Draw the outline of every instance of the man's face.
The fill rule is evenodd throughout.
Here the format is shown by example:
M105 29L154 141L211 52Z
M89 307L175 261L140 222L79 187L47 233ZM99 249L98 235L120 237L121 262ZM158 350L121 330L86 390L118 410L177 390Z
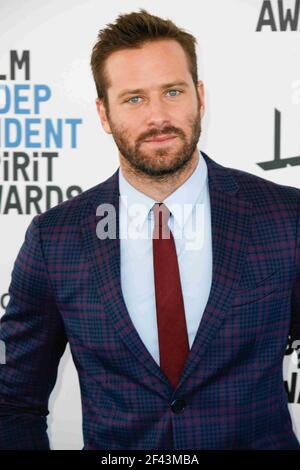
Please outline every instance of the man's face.
M175 173L187 165L194 153L201 133L201 121L204 111L204 95L203 84L200 80L196 89L193 82L184 50L176 40L160 40L145 44L139 49L126 49L112 53L106 61L106 69L111 85L108 90L109 113L105 108L101 100L96 100L97 109L102 125L106 132L111 133L119 150L121 157L135 173L158 177Z

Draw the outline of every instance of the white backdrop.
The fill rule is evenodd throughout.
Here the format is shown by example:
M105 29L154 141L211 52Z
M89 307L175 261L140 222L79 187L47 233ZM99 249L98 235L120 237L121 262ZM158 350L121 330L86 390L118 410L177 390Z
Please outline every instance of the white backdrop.
M206 92L206 113L198 147L219 163L241 169L281 184L300 187L300 164L269 170L262 169L257 163L274 160L275 110L281 119L281 126L277 130L277 140L281 142L276 155L281 159L300 156L300 14L296 15L293 22L284 23L286 15L294 16L300 0L283 1L284 12L280 17L277 1L265 2L261 0L158 0L131 1L113 0L106 2L99 0L0 0L0 189L0 242L1 250L0 283L0 318L8 301L7 292L14 260L23 241L26 228L36 212L34 204L26 211L26 187L35 186L34 193L40 191L39 207L43 213L46 209L46 193L49 186L60 187L63 199L68 199L67 190L74 185L83 191L109 177L119 165L117 149L111 137L104 132L97 115L95 105L96 91L89 65L91 50L99 30L115 20L118 14L145 8L151 13L170 19L196 36L198 43L199 78L204 81ZM57 382L50 398L49 433L52 449L81 449L83 445L81 422L81 404L78 378L68 347L59 365ZM294 353L284 358L283 365L283 376L290 393L289 407L295 431L300 441L300 373ZM24 50L29 52L29 80L25 78L24 69L17 70L15 78L10 75L11 51L15 51L20 58ZM15 181L9 163L15 158L14 152L28 153L27 181L20 172ZM46 121L54 126L62 125L61 142L48 146L45 137ZM17 85L27 85L19 93L24 98L18 109L12 105L6 109L8 92L13 99ZM38 157L46 151L59 153L52 161L52 181L47 172L47 160ZM25 120L38 118L32 129L36 131L25 141ZM16 119L9 142L4 131L9 119ZM44 101L40 102L40 110L34 109L34 89ZM33 175L33 160L39 160L39 175L36 182ZM55 205L60 201L53 195L50 205ZM23 130L18 143L16 127Z

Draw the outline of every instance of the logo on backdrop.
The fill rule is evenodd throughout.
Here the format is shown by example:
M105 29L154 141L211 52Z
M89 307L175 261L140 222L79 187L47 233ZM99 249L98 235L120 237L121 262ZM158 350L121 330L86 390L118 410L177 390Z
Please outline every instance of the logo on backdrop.
M275 31L284 32L288 31L299 32L300 30L300 0L294 0L293 8L289 8L287 5L287 1L281 0L277 0L277 2L272 2L268 0L263 1L256 29L257 32L261 32L262 30L271 31Z
M0 312L1 314L1 310L5 310L9 301L9 293L7 292L3 294L0 294Z
M15 50L11 50L10 55L9 80L6 75L0 75L0 179L3 184L0 185L0 214L27 214L40 213L65 200L73 197L82 192L82 188L76 185L63 188L53 184L55 161L61 156L57 150L64 148L77 149L77 137L79 126L83 123L81 118L54 118L46 117L47 105L51 99L51 88L46 84L27 83L30 79L30 51L26 50L19 53ZM16 82L16 69L23 71L25 83ZM45 180L45 184L41 185L41 180Z
M270 170L283 168L289 166L293 166L300 165L300 155L296 156L281 158L281 113L275 108L274 131L274 160L260 162L256 164L265 170Z
M300 404L300 378L299 373L293 371L290 375L289 380L285 380L284 383L285 389L287 394L287 398L289 403ZM287 347L285 353L286 356L291 356L293 363L297 365L298 371L300 370L300 339L291 341L291 337L289 337ZM298 392L296 391L298 387Z

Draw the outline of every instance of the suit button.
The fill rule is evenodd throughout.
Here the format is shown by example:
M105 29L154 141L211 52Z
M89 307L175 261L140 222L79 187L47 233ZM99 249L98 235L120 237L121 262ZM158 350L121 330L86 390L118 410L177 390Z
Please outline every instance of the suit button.
M183 411L186 405L186 402L184 398L177 398L179 399L175 399L171 404L171 408L174 413L179 413Z

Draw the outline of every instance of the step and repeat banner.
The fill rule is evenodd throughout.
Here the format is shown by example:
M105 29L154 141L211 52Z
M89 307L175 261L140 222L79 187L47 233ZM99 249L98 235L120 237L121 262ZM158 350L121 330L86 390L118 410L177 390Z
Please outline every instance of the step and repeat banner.
M78 0L0 0L0 245L1 249L0 278L0 318L4 313L9 300L8 290L13 264L24 237L26 229L33 217L99 183L109 177L119 166L117 149L111 136L102 129L96 110L96 91L89 64L91 51L99 30L115 20L119 14L144 8L151 13L171 20L197 37L199 79L204 81L206 96L206 110L198 146L213 159L223 165L241 169L281 184L300 187L300 0L265 1L257 0L187 0L183 3L178 0L124 1ZM80 391L77 373L68 346L59 365L57 382L50 398L48 422L48 433L52 449L79 449L83 447ZM300 441L300 370L296 350L288 346L283 363L283 376L295 433Z

